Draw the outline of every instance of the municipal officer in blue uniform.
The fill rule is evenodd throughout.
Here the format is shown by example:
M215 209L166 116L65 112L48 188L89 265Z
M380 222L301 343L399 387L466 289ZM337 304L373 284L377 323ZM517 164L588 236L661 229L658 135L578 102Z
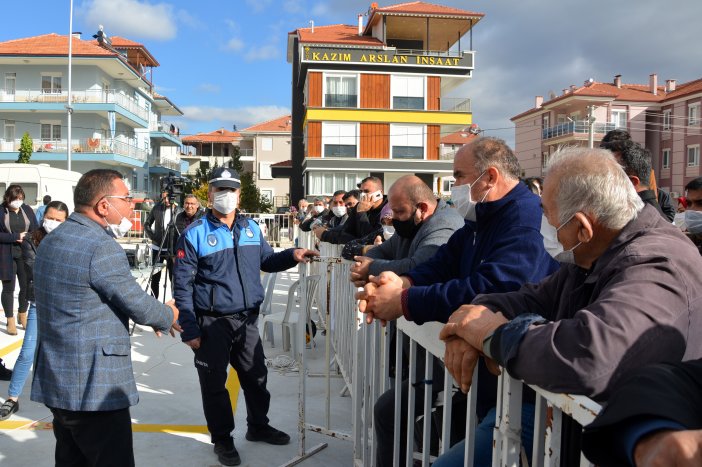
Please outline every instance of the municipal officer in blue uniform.
M264 297L264 291L260 282L260 271L273 272L286 270L319 254L305 249L289 249L275 254L262 234L257 223L236 213L240 192L240 176L231 168L217 168L213 172L209 185L208 198L213 207L205 216L191 224L181 236L177 244L174 271L174 297L181 314L179 321L182 331L181 338L195 353L194 361L199 377L205 417L219 462L225 465L237 465L241 462L231 435L234 423L229 394L225 386L229 363L237 372L246 402L248 430L245 439L281 445L288 444L290 436L270 426L267 414L270 402L270 395L266 388L267 370L257 324L259 307Z

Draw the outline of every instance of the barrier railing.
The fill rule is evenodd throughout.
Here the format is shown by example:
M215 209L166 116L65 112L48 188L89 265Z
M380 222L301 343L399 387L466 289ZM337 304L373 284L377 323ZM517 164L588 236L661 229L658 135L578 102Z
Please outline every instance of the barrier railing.
M287 214L249 213L244 214L259 223L261 229L269 244L274 247L289 247L294 244L296 227L291 216Z
M453 414L453 397L457 390L451 375L441 365L441 374L434 374L433 358L443 361L445 346L438 336L443 324L429 323L419 326L400 318L396 322L395 373L402 375L403 335L409 342L409 362L415 362L421 348L425 351L425 375L417 375L415 365L409 364L408 381L422 381L424 390L419 412L415 412L417 389L412 383L407 385L406 406L402 407L402 385L389 375L390 361L390 325L384 328L377 322L367 325L358 310L354 294L356 289L349 279L351 262L340 259L341 245L331 245L323 242L318 245L322 260L308 264L306 274L320 274L317 301L320 312L326 323L328 340L334 353L332 360L337 364L345 383L352 400L352 417L351 438L354 444L354 464L360 466L375 466L378 449L392 449L395 467L400 465L400 450L404 440L406 464L411 465L416 460L426 467L449 449ZM531 385L536 395L532 457L529 461L530 466L559 466L561 459L561 428L565 416L583 425L590 423L600 410L600 406L586 397L552 393ZM492 466L519 466L523 456L521 443L523 382L512 378L504 369L498 379L496 419L493 431ZM374 406L382 394L394 388L394 433L392 446L379 446L374 433ZM475 447L477 391L471 390L467 393L464 466L473 466ZM314 235L301 231L298 242L300 247L315 248ZM443 380L443 391L439 392L436 404L432 403L432 386ZM400 429L400 414L406 414L409 422L404 433ZM472 387L479 385L477 369L473 377ZM440 427L431 425L439 412ZM580 466L591 465L581 454ZM421 422L421 426L415 436L415 426ZM331 395L327 388L327 407ZM327 430L330 422L327 408Z

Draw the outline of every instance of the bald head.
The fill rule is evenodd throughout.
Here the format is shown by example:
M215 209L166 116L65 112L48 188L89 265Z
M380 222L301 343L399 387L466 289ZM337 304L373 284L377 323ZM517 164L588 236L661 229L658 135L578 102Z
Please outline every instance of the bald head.
M402 177L401 177L392 185L388 194L388 197L391 203L393 198L401 194L407 198L410 203L414 204L424 202L430 205L435 206L437 203L436 197L430 188L418 177L414 175L407 175Z

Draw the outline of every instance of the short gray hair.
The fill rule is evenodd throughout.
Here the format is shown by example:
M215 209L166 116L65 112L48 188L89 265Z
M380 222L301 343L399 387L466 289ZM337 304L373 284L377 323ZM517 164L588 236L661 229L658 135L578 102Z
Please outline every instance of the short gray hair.
M192 194L186 194L184 197L184 202L188 199L194 199L198 202L198 206L200 204L200 200L198 199L196 195L191 193Z
M555 189L555 198L561 225L568 220L578 211L590 214L604 227L615 230L623 228L627 223L636 218L644 206L627 175L610 152L603 149L575 148L566 148L554 153L547 169L544 185L557 182Z
M463 147L468 148L472 151L476 170L483 174L490 166L496 167L502 176L509 179L519 179L521 172L518 160L511 149L504 140L492 137L481 137Z

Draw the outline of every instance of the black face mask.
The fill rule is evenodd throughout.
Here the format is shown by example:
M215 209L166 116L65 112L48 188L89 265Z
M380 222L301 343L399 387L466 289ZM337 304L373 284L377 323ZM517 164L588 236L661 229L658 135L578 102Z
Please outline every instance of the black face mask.
M408 239L413 239L420 228L422 224L414 224L414 213L409 219L402 221L395 219L392 220L393 227L395 228L395 231L400 237Z

